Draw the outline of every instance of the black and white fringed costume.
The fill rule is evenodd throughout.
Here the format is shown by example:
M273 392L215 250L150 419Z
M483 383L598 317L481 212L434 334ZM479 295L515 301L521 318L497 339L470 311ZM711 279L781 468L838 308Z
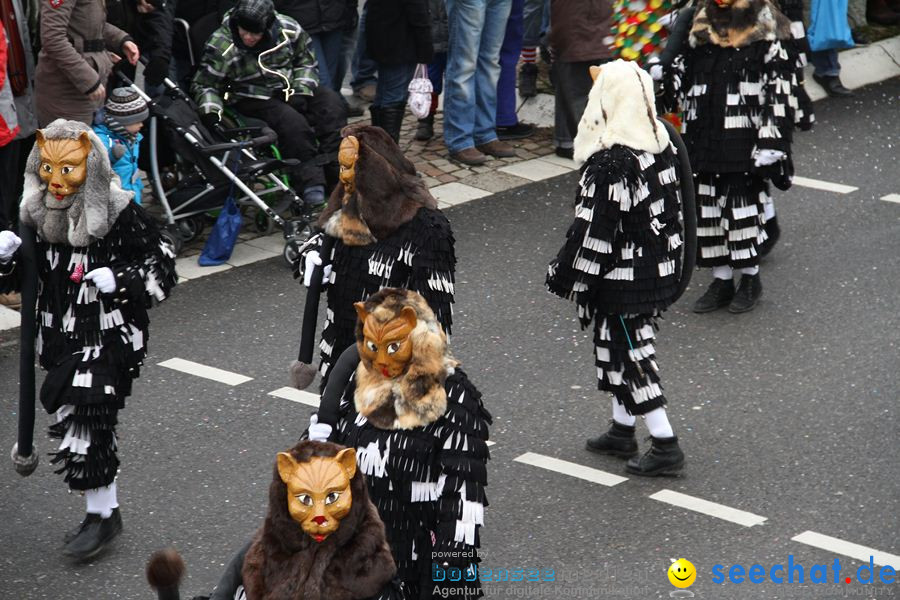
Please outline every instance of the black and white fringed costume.
M380 376L361 360L349 379L329 381L319 412L319 422L330 420L325 413L337 406L337 424L329 440L356 449L359 468L366 476L372 500L381 516L408 600L431 598L435 586L447 586L445 598L463 598L462 589L466 588L466 599L483 595L478 581L438 582L432 580L432 563L445 570L454 568L475 573L478 563L479 531L484 522L484 509L488 504L486 496L489 426L492 420L480 393L450 353L439 324L421 297L405 290L384 289L366 301L367 310L397 302L414 306L419 322L411 337L416 339L413 348L414 361L421 361L430 378L429 385L414 383L408 371L385 397L376 390ZM334 374L344 373L359 359L355 345L341 355ZM362 338L362 324L358 325L358 336Z
M174 254L147 213L131 201L132 192L123 191L109 164L105 147L90 129L78 122L57 120L42 131L44 139L77 138L86 130L93 147L87 158L87 178L68 211L50 210L44 202L54 202L38 174L42 156L37 144L28 159L20 215L22 222L33 228L37 235L38 301L36 346L40 364L47 372L40 398L47 412L55 415L56 423L49 428L51 436L61 440L53 460L71 490L94 490L113 486L118 467L116 432L117 416L131 390L147 352L149 307L167 297L176 282ZM107 266L113 272L116 285L112 293L101 293L87 274ZM16 261L0 266L0 287L8 289L17 287Z
M596 77L575 140L574 159L582 164L574 220L567 233L565 244L549 267L546 284L552 293L575 301L582 328L594 324L595 359L600 389L613 393L613 418L629 440L630 452L619 452L623 457L636 453L634 438L635 415L645 416L653 437L678 447L664 411L666 403L660 380L654 345L658 317L677 297L681 272L682 235L679 161L664 125L656 120L651 78L634 63L617 60L592 73ZM600 449L593 439L588 442L589 450L608 451L601 438ZM668 470L679 468L684 455L679 460L667 465Z
M759 247L767 240L765 206L771 202L768 178L784 189L790 185L792 132L795 125L808 128L813 120L812 107L798 77L802 63L801 41L792 38L790 23L770 0L736 0L728 6L718 6L714 0L699 0L687 46L667 70L664 82L667 102L680 104L683 109L683 134L695 175L698 210L698 265L709 267L751 268L754 274L760 258ZM759 157L767 154L773 158L771 164Z
M451 333L456 261L452 229L410 161L404 157L396 143L380 128L366 125L352 125L344 129L343 136L354 135L359 141L359 155L356 165L356 188L349 201L344 202L344 185L338 185L319 221L325 235L335 238L331 256L322 258L331 264L331 274L326 288L327 308L320 344L320 371L323 389L335 359L349 346L355 343L354 329L356 320L353 304L386 287L399 287L417 292L425 298L444 330ZM302 254L295 266L294 277L300 277L304 262ZM307 249L320 249L323 239L320 235Z

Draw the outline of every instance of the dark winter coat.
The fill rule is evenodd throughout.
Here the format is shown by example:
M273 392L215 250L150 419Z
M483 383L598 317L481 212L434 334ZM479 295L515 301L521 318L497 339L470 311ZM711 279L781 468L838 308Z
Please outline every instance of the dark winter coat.
M381 64L394 65L431 62L433 55L431 31L431 19L427 0L369 0L367 5L366 28L365 26L367 51L372 59Z
M288 15L298 22L305 31L310 34L315 34L332 31L352 29L357 24L357 0L275 0L275 8L277 12Z
M152 57L157 60L162 60L168 63L171 57L174 28L174 22L175 0L156 0L156 9L149 13L141 13L137 11L137 0L107 0L108 22L129 33L136 39L142 53Z
M550 44L553 49L555 59L564 62L583 62L611 58L613 53L603 40L610 35L613 22L613 10L611 0L554 0L551 4L551 29L549 35Z
M446 0L430 0L429 5L431 20L431 31L433 48L435 53L447 53L449 44L449 30L448 17L446 9Z

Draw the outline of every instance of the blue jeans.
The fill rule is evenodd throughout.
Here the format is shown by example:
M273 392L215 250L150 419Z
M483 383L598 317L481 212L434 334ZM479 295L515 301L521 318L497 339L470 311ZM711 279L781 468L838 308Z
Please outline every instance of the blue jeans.
M438 96L443 92L443 85L447 62L447 53L444 52L440 53L435 53L432 61L428 66L428 75L433 87L433 95Z
M414 62L400 65L387 65L381 64L377 65L379 75L377 83L375 99L372 104L376 108L405 103L407 98L409 84L413 77L417 64Z
M837 50L829 49L810 53L810 62L814 65L814 74L822 77L839 76L841 67L839 62Z
M447 0L449 32L448 62L445 76L444 125L444 140L448 150L452 153L496 140L497 83L500 75L499 55L511 9L511 0Z
M339 30L324 32L311 35L313 49L318 65L320 84L331 88L335 91L340 92L342 82L338 79L340 67L342 48L343 32Z
M357 37L357 43L352 62L351 71L351 86L354 91L358 90L368 85L375 85L377 82L377 71L378 67L377 63L368 57L366 50L366 39L365 24L367 12L367 5L365 5L359 18Z
M517 96L516 91L516 67L522 50L523 28L523 10L524 0L512 0L511 9L499 58L501 70L498 80L496 126L511 127L519 123L516 111Z
M550 0L525 0L524 13L523 12L524 24L524 28L523 47L536 47L540 44L541 36L545 33L549 26L550 6Z

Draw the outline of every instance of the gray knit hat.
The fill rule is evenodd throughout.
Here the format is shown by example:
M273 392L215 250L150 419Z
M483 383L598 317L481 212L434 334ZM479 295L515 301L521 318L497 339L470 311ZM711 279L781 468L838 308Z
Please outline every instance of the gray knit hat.
M233 16L240 27L249 32L258 34L263 33L270 27L275 17L275 8L272 0L239 0L234 9Z
M125 126L142 122L146 120L149 116L149 109L147 104L143 98L135 91L130 88L115 88L108 96L107 101L105 106L107 117L113 119L118 123Z

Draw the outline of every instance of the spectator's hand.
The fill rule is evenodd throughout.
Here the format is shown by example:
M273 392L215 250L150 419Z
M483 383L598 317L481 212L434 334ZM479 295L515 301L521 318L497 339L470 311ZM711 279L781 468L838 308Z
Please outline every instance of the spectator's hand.
M169 66L168 61L161 57L156 56L151 59L145 68L144 73L145 78L148 84L152 86L157 86L163 83L163 81L168 74Z
M308 430L308 434L309 440L323 442L328 441L333 429L332 426L325 423L318 423L317 413L310 416L310 424Z
M100 104L104 101L106 97L106 93L104 85L101 82L88 96L91 101L96 104Z
M150 13L154 11L156 7L152 4L144 0L138 0L137 5L137 11L142 14L146 14Z
M296 94L291 95L288 101L291 107L302 114L306 114L308 107L308 96L303 95L295 93Z
M756 151L754 166L759 167L771 165L781 160L785 157L785 153L778 150L762 149Z
M5 230L0 232L0 262L6 263L11 259L23 241L13 232L8 230Z
M305 254L304 285L307 288L311 286L314 268L322 264L322 260L317 250L311 250ZM331 265L326 265L323 271L322 285L328 284L332 270Z
M84 275L84 280L92 281L96 288L102 293L108 294L114 292L116 288L115 278L112 270L108 267L103 267L101 268L92 270Z
M210 113L204 113L200 115L200 119L203 125L208 129L213 129L217 126L220 121L220 115L216 112L212 112Z
M132 66L136 65L140 57L140 52L137 45L132 41L126 41L122 46L122 50L125 55L125 57Z

